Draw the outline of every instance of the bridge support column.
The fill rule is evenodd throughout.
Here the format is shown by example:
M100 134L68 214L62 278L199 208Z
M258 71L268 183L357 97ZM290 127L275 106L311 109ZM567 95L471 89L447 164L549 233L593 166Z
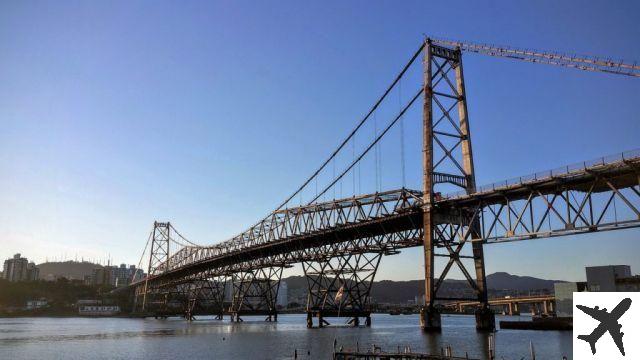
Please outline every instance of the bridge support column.
M477 330L484 331L491 331L495 330L495 315L493 311L487 306L482 306L476 310L475 314L476 322L476 326Z
M433 306L429 306L425 305L420 312L420 325L423 330L428 332L437 331L441 331L441 316L440 311Z
M232 321L242 321L241 315L266 315L265 321L277 321L277 310L276 305L278 292L282 273L284 266L268 267L235 273L232 278L233 292L233 297L230 310Z
M350 318L347 323L353 326L360 326L360 318L364 318L365 327L371 325L370 291L382 254L383 253L356 253L334 256L319 255L318 261L309 261L303 262L303 268L308 286L307 317L307 327L313 327L313 317L318 318L318 327L323 327L330 324L326 321L326 317L343 317Z

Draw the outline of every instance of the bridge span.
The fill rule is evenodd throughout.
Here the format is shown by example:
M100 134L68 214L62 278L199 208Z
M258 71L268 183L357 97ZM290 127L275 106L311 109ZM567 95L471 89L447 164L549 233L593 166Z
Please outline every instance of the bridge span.
M426 301L421 316L422 329L440 330L440 314L435 304L454 301L477 304L476 317L478 330L494 330L495 321L487 295L483 248L486 244L640 227L640 151L632 151L476 188L462 66L462 48L427 38L389 88L352 133L310 179L278 208L250 228L229 240L209 246L197 245L182 237L169 222L156 222L150 237L148 276L134 282L136 310L160 316L179 313L190 319L196 314L230 315L233 321L241 321L243 315L260 314L273 321L277 319L276 300L283 269L301 263L308 284L307 325L326 326L328 317L349 317L351 324L370 323L370 289L382 256L398 254L401 249L420 246L424 248ZM320 196L336 185L363 158L418 99L422 99L423 157L423 186L421 190L399 189L352 196L328 201L319 201ZM376 135L374 141L339 174L321 191L305 206L290 206L290 200L313 181L353 137L422 53L424 76L422 85L383 131ZM457 299L439 295L443 282L453 267L457 268L467 281L474 297ZM435 274L436 258L445 260L439 276ZM459 188L459 192L443 192L445 186Z
M555 295L533 295L531 296L521 296L497 298L488 300L488 306L501 308L504 313L508 315L520 315L521 311L520 305L527 304L531 306L532 312L534 314L541 313L548 316L555 312ZM465 313L465 309L470 307L475 308L481 305L478 301L459 301L457 302L451 302L443 304L444 308L453 310L460 313Z

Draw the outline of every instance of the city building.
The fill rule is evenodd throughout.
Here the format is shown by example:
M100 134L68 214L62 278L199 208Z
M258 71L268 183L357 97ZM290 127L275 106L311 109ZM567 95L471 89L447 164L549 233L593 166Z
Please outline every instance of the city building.
M39 279L39 269L35 264L34 262L31 262L27 264L27 280L30 281L34 281Z
M614 292L618 291L617 280L619 279L632 278L630 266L626 265L609 265L603 266L586 267L586 273L588 288L589 291L596 292Z
M92 285L100 285L98 286L106 285L110 285L115 282L113 271L113 267L109 266L98 268L93 269L91 277L92 281L91 280Z
M281 280L280 284L276 301L276 305L278 305L286 308L288 304L288 286L286 282Z
M119 268L114 268L114 273L115 283L111 285L118 287L128 285L135 279L139 279L143 278L143 269L136 269L136 265L130 265L128 268L126 264L121 264Z
M3 268L3 278L11 282L28 281L38 280L39 276L39 270L33 262L29 263L27 258L22 258L20 252L12 258L5 260Z
M137 269L135 265L130 265L128 268L126 264L122 264L118 267L114 266L106 266L99 268L95 268L89 278L85 278L85 281L93 285L106 285L118 287L129 285L134 279L140 279L144 277L144 271L141 269Z

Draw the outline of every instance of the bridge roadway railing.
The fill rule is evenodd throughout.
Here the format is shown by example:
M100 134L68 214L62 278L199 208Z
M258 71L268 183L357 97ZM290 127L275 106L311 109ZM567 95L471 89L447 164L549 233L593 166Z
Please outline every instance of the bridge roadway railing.
M469 218L479 218L481 227L479 236L467 237L466 240L488 243L520 240L567 235L598 231L621 229L640 226L640 151L637 150L591 162L585 162L578 166L563 167L564 171L555 170L528 177L517 178L521 180L494 184L471 194L459 194L442 198L437 203L437 212L447 217L450 224L457 224L460 231L464 230Z
M640 157L640 149L635 149L629 151L602 157L588 161L579 162L549 170L512 178L489 184L478 186L473 195L485 194L517 187L525 186L538 183L545 181L570 177L573 175L581 175L588 171L592 171L602 167L606 167L627 162L637 162ZM463 190L442 195L442 199L454 199L466 197L469 195Z

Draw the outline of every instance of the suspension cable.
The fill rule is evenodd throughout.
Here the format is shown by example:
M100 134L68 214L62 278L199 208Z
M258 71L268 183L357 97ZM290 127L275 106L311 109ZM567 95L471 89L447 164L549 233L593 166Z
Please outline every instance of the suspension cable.
M380 140L398 121L402 116L414 103L420 96L423 92L424 89L421 87L419 91L415 95L389 125L378 135L374 141L370 143L366 149L338 176L313 199L308 203L308 206L312 204L322 195L326 192L334 185L357 164L359 164L360 160L377 144Z
M423 41L418 49L394 80L365 116L352 131L342 142L338 147L331 155L297 190L275 209L276 212L283 207L293 198L305 188L328 164L344 147L353 137L355 134L370 117L372 114L379 106L391 91L413 63L415 60L421 53L425 45Z
M202 246L191 241L187 239L177 231L173 225L171 223L171 229L183 240L190 245L196 247L202 247ZM183 245L185 244L181 244L174 239L169 238L172 240L177 244L185 246Z
M379 155L380 150L379 148L379 144L376 144L374 151L375 173L375 189L377 193L381 188L380 181ZM377 137L378 133L377 117L377 113L378 112L374 113L374 138ZM335 178L335 173L334 176Z
M137 266L138 269L142 269L142 262L144 258L144 256L146 252L150 242L153 236L153 229L149 234L147 241L145 245L144 249ZM135 278L137 271L131 275L130 283L131 282L133 282Z

